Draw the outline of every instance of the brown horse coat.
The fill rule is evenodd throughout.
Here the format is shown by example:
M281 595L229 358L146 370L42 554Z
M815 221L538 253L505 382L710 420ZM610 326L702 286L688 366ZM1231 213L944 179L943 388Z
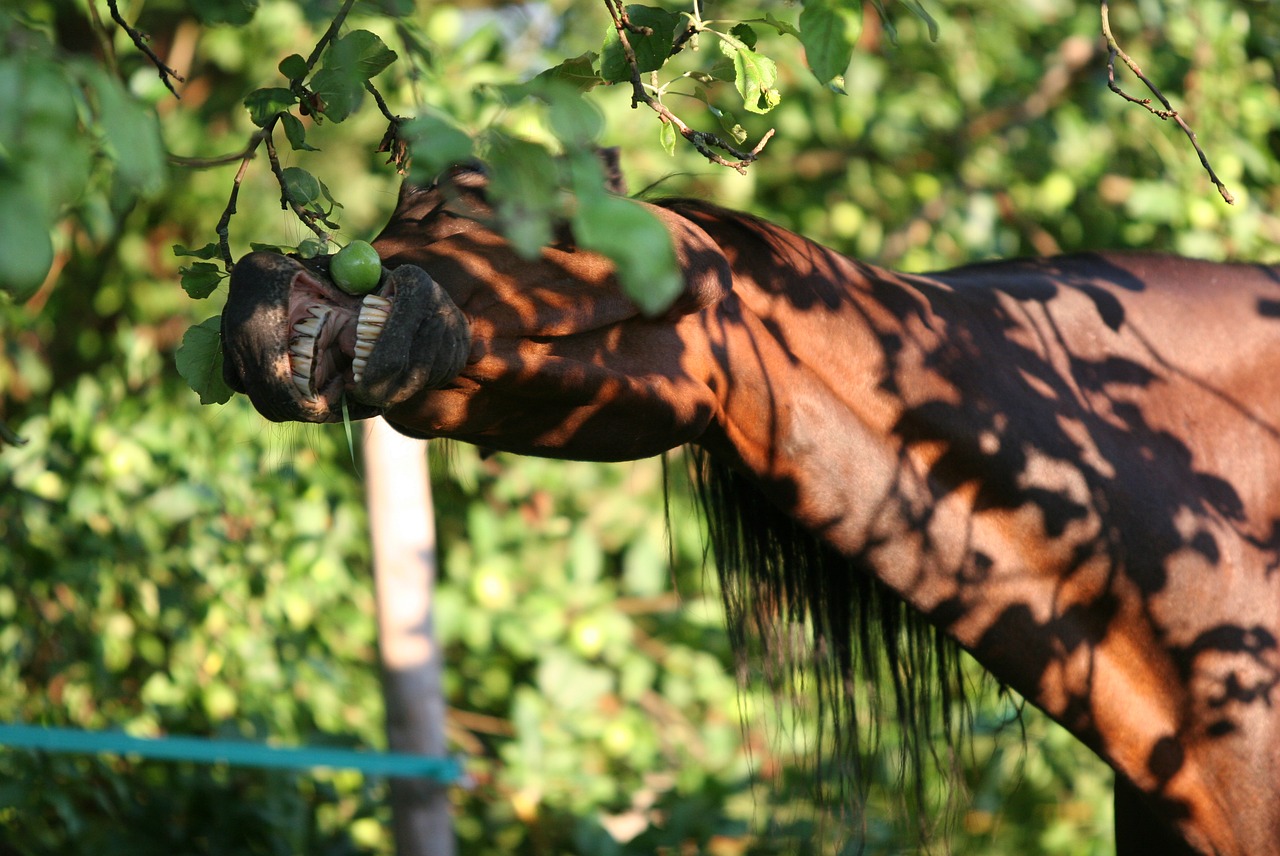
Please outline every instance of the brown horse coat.
M622 294L606 260L561 243L531 262L517 257L487 225L479 174L460 168L432 189L407 190L376 247L390 271L380 292L391 301L359 381L353 377L358 301L336 292L323 273L282 257L255 252L237 265L223 324L228 379L271 419L334 420L343 393L410 434L453 438L527 454L595 460L632 459L692 442L746 475L786 514L891 588L994 673L1080 738L1117 770L1117 830L1121 852L1280 853L1280 269L1163 256L1103 254L977 265L925 276L897 274L859 263L758 219L690 201L650 207L672 233L688 289L663 318L644 318ZM332 309L301 349L315 352L316 377L298 379L289 355L299 322L317 304Z

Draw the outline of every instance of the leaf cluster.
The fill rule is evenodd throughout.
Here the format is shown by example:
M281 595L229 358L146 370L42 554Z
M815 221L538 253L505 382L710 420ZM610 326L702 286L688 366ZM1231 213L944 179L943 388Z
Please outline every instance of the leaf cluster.
M55 249L51 234L55 226L70 216L100 241L115 231L115 219L141 198L154 196L164 184L166 171L159 128L154 115L127 92L118 79L101 66L83 58L63 54L54 44L50 21L8 5L0 10L0 96L0 233L0 294L19 303L31 297L47 278L54 263Z

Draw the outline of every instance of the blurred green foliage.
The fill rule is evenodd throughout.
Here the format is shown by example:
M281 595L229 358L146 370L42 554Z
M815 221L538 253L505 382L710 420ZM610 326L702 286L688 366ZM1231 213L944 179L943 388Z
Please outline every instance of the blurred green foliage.
M0 718L11 721L333 745L383 746L362 490L340 429L268 426L239 399L202 408L175 371L173 356L186 328L210 313L183 293L172 245L205 246L227 201L238 159L210 169L158 166L141 136L153 121L168 153L204 160L240 151L257 127L244 102L253 91L281 84L280 61L309 50L334 14L336 2L121 3L187 80L176 102L125 35L104 25L117 61L104 65L103 42L81 3L35 0L20 13L39 26L15 37L13 11L0 10L0 93L20 86L0 124L0 258L16 266L48 234L52 272L42 286L0 267L25 304L0 296L0 419L29 441L0 455ZM701 196L759 212L860 257L914 269L1059 249L1142 246L1214 257L1266 258L1280 239L1276 72L1280 25L1264 3L1209 0L1116 4L1111 21L1123 45L1186 114L1238 203L1222 204L1182 135L1107 91L1095 7L1058 0L927 3L928 20L901 4L865 13L840 96L816 79L776 28L756 25L756 51L774 61L780 102L763 116L746 109L733 80L663 79L680 114L750 140L779 131L744 178L668 141L651 114L632 111L626 85L589 88L590 114L508 96L543 68L571 80L609 32L604 9L559 1L497 10L402 2L360 5L347 26L370 30L402 57L384 94L451 158L484 130L556 149L560 133L622 146L632 186ZM897 771L881 762L864 816L848 819L812 807L803 738L812 724L758 687L740 693L699 531L676 465L668 552L657 462L603 466L492 457L457 448L435 469L442 563L438 621L447 646L451 744L468 757L476 787L454 794L464 854L833 852L854 826L872 854L912 851L918 826L890 795ZM0 750L0 844L20 853L388 853L384 783L345 773L290 774ZM973 741L959 760L966 788L949 836L955 852L1087 854L1110 849L1109 772L1045 718L993 695L981 699ZM305 120L304 147L280 148L283 166L305 170L330 187L346 237L369 237L393 204L397 177L373 151L386 123L367 103L340 125ZM280 190L260 157L247 172L230 236L237 257L252 241L294 247L310 234L280 206ZM798 7L766 2L747 14L796 24ZM76 112L49 109L46 89L66 95ZM125 104L124 130L98 111ZM697 50L732 60L707 40Z

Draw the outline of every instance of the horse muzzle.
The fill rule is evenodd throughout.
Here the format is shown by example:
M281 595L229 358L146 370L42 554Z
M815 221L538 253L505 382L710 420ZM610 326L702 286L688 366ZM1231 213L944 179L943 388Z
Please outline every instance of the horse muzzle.
M352 418L366 418L424 391L444 387L462 371L470 351L469 323L447 293L423 269L409 264L384 273L379 287L371 295L353 296L334 286L324 260L309 262L270 252L254 252L242 258L233 271L222 324L225 379L234 390L247 394L256 408L272 421L334 422L343 419L343 411Z

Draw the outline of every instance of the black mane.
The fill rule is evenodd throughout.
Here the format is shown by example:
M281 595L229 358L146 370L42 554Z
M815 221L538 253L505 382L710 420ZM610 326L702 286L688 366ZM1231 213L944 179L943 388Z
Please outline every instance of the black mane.
M924 828L928 808L922 772L931 765L952 785L958 776L955 751L969 732L972 689L966 687L958 645L871 574L858 557L841 555L776 507L746 475L695 447L689 447L696 496L704 514L726 611L731 643L742 668L751 662L764 663L772 683L797 693L808 682L817 701L820 725L817 753L829 757L834 773L818 775L817 792L824 802L861 806L870 776L862 757L881 750L881 723L892 722L898 727L898 786ZM808 628L809 638L799 645L791 643L798 628Z

